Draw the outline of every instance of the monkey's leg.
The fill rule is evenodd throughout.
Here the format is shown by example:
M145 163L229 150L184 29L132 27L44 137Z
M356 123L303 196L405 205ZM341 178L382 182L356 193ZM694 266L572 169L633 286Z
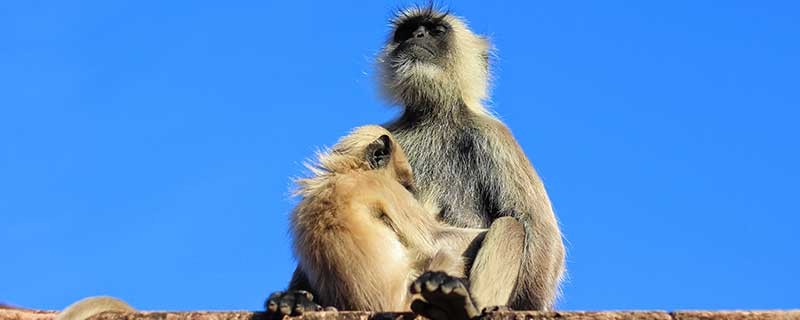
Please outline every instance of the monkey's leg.
M299 267L295 271L289 285L289 289L285 291L279 291L274 293L269 296L265 303L266 313L276 319L281 319L285 316L294 316L301 315L305 312L312 311L318 311L323 309L321 306L313 301L314 297L312 293L307 290L311 289L305 274Z
M509 304L516 287L524 257L525 231L521 223L512 217L502 217L495 220L491 225L474 260L469 274L470 292L478 309L496 306L505 306Z

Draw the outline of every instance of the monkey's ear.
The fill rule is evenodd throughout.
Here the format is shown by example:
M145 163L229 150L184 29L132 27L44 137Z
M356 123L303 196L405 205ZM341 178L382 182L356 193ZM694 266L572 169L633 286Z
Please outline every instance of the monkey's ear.
M387 135L383 135L368 145L366 149L366 159L369 164L371 169L376 169L385 167L391 159L392 151L392 142L391 138Z

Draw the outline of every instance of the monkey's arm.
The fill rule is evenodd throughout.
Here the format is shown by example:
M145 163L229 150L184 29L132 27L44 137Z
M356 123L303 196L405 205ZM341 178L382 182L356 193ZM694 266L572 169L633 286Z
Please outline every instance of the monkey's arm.
M482 248L475 265L485 263L489 266L499 263L508 263L522 255L522 268L514 284L504 280L500 275L489 272L471 275L477 280L487 281L497 286L504 285L510 288L515 288L509 306L516 309L524 309L547 310L552 308L558 292L558 287L564 268L564 249L560 231L547 194L543 184L523 151L508 129L502 123L496 122L490 132L494 135L491 140L496 142L491 147L494 177L488 177L486 192L493 206L498 209L498 215L515 217L523 227L524 240L521 248L511 249L507 241L499 241L494 244L488 243Z

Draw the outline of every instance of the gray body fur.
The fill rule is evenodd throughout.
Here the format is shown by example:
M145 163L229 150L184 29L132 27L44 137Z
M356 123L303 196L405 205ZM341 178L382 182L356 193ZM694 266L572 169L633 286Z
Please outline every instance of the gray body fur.
M558 296L560 280L564 271L564 246L559 228L543 183L508 128L484 108L482 102L488 95L490 42L486 39L471 32L462 19L428 8L410 8L402 13L393 21L394 31L378 60L383 91L389 99L403 107L403 115L386 125L404 150L415 174L418 190L418 199L429 210L451 225L462 227L487 228L500 217L515 217L524 227L524 245L512 251L501 242L496 246L483 244L469 276L470 281L485 284L471 287L475 299L488 299L518 309L550 310ZM522 269L516 281L502 281L502 275L486 270L501 270L503 264L511 264L522 259ZM504 287L514 289L509 301L493 293Z
M557 295L558 285L563 269L564 250L559 230L543 184L504 124L493 117L472 113L465 107L455 106L451 108L424 108L422 113L407 107L405 114L395 121L386 125L405 151L415 175L420 201L437 212L442 220L454 226L470 228L488 228L495 219L506 216L517 218L525 228L525 245L517 253L524 256L522 270L517 284L504 284L518 288L508 305L516 309L546 310L551 308ZM514 261L517 257L493 257L502 260ZM480 276L471 274L470 278Z

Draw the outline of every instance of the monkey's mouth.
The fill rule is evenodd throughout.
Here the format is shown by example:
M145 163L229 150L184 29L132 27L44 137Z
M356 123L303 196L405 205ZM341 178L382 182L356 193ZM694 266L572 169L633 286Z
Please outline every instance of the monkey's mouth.
M436 56L435 51L423 45L414 43L403 43L397 48L396 53L396 57L407 57L412 59L419 60L428 61L434 59Z

